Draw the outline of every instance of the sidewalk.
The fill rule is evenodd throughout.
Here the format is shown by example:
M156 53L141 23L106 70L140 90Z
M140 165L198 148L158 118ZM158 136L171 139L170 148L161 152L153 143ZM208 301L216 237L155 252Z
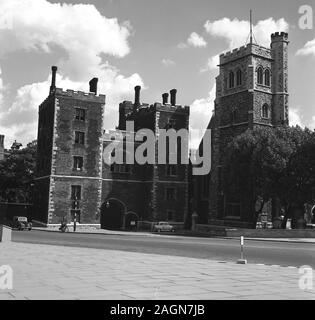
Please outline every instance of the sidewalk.
M158 299L200 300L225 299L308 299L315 300L315 282L312 290L301 290L298 285L300 276L297 268L250 264L244 265L209 260L118 251L20 243L0 243L0 265L10 265L14 271L13 290L0 290L0 299L102 299L109 300L116 299L120 300L143 299L151 300Z

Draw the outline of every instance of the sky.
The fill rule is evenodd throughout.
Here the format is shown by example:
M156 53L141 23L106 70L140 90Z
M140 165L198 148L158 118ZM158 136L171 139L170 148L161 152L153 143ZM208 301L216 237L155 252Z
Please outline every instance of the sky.
M205 129L211 117L215 95L215 78L218 74L218 54L246 44L249 33L249 10L253 9L253 21L255 37L259 45L270 46L270 33L278 31L288 31L290 41L289 52L290 124L315 129L315 94L314 85L315 63L315 28L303 29L299 23L302 15L299 11L303 4L315 9L315 0L292 1L282 0L266 0L262 1L236 0L76 0L0 0L0 134L5 134L5 145L8 149L15 139L24 145L37 138L37 122L38 106L48 95L51 78L51 65L58 65L57 88L89 91L88 81L95 76L99 78L99 92L106 95L104 129L113 129L118 123L118 102L134 99L134 86L141 85L141 102L150 104L162 101L161 94L177 88L177 104L191 106L190 125L192 129ZM191 146L196 147L199 139L194 139ZM309 17L315 18L315 10Z

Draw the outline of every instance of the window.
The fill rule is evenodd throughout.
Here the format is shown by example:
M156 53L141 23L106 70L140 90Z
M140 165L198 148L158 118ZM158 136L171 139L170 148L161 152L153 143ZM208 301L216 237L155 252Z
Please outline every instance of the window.
M263 84L263 68L261 67L260 66L257 70L257 80L258 84Z
M74 170L81 171L83 170L83 157L79 156L74 156L73 159L74 159L73 164L74 164L73 167Z
M71 199L74 200L81 200L81 186L77 185L73 185L72 187L71 185Z
M166 175L169 176L176 176L177 174L177 169L176 165L167 165L166 170Z
M229 88L233 88L234 86L234 79L235 81L234 76L234 72L230 71L229 76Z
M169 210L167 212L167 220L170 221L174 220L174 212Z
M242 71L239 69L238 68L236 76L237 80L237 86L243 85L242 84Z
M85 133L84 132L76 131L75 132L75 142L76 144L80 144L84 145L85 135Z
M120 173L131 173L131 169L130 165L124 164L112 164L111 167L111 172Z
M81 121L85 121L86 111L85 109L77 108L75 110L75 119Z
M270 86L270 70L268 69L266 69L264 75L264 83L266 86Z
M175 188L166 188L166 200L175 200Z
M265 118L269 118L269 106L266 104L264 104L262 108L262 117Z

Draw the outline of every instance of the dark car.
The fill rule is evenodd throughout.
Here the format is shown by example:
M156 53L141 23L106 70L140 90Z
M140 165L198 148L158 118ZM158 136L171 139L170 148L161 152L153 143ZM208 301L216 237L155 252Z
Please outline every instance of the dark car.
M26 229L30 231L32 230L32 223L28 221L27 217L21 216L15 216L14 215L13 220L12 228L20 230L24 230Z

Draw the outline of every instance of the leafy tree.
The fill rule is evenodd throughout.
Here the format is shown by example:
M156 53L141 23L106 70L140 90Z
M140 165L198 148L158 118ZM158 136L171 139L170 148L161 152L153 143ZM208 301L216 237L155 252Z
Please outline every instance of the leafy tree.
M286 220L292 213L293 208L297 207L301 208L302 204L312 200L312 186L314 186L315 162L315 137L314 133L307 129L304 130L297 126L297 127L262 128L258 127L248 131L234 138L232 142L228 145L227 152L224 159L225 188L228 189L230 184L236 184L239 195L248 196L252 199L252 207L253 209L252 224L255 228L258 217L262 210L265 203L271 199L279 199L285 210L285 225Z
M36 163L36 144L28 144L28 146L20 150L10 150L8 154L4 160L0 161L0 201L4 202L8 202L25 203L31 201L32 186L31 185L34 178L34 175Z

